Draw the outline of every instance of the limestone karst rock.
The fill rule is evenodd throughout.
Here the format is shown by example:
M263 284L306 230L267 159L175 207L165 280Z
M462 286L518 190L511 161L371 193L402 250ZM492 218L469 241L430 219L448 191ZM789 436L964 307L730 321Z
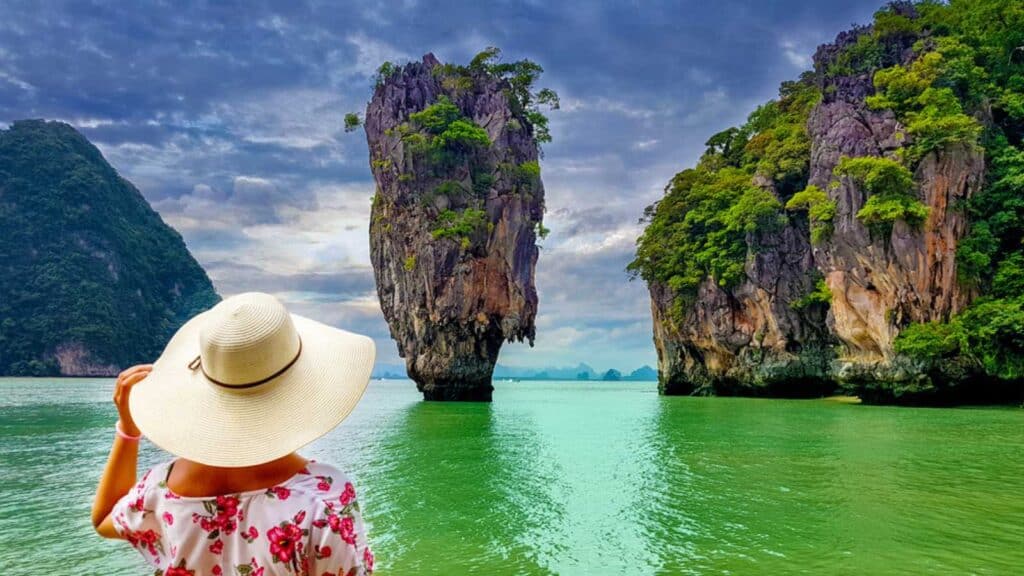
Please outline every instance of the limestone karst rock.
M384 73L367 108L364 123L377 190L373 202L370 229L371 258L382 310L412 379L428 400L491 400L491 376L501 345L506 341L533 341L538 300L533 280L544 208L544 189L540 179L538 143L525 111L509 94L507 81L482 69L446 67L429 53L421 60Z
M910 2L894 2L877 14L875 25L853 27L816 51L813 70L780 88L780 99L756 110L745 125L713 136L698 166L678 174L668 186L665 198L647 211L648 224L631 269L647 281L650 293L661 390L667 394L722 394L810 396L839 392L852 393L872 402L931 403L1008 400L1018 394L1020 380L1014 313L1020 295L1005 278L1014 278L1015 216L997 200L972 203L993 181L989 145L1003 151L1003 175L1023 131L1014 104L970 97L970 90L983 90L980 81L955 76L962 62L982 62L945 28L933 28ZM986 209L997 216L983 224L986 235L995 222L1007 240L981 235L985 257L973 260L993 269L1001 250L1006 250L1003 276L972 278L960 274L960 247ZM915 346L933 352L910 354L900 350L901 336L910 328L925 328ZM1016 83L1002 54L986 63L999 82ZM993 324L987 325L984 311L959 321L980 300L992 308ZM999 84L984 84L996 95L1007 93ZM986 77L987 69L970 68L977 78Z

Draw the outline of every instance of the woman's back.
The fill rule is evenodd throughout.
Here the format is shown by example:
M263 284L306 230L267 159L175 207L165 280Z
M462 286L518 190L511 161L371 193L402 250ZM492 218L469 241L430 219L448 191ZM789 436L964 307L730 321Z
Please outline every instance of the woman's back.
M373 556L365 540L363 522L353 486L345 475L332 466L312 462L288 480L270 488L210 497L179 496L166 484L174 462L158 465L144 475L141 481L115 505L112 515L117 532L127 540L164 576L217 575L268 576L272 574L294 574L319 576L323 574L360 575L373 572Z

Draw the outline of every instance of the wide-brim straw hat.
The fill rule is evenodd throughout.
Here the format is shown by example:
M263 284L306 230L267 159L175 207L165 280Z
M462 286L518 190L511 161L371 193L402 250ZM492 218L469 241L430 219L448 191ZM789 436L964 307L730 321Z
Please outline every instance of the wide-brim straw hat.
M210 466L239 467L265 463L290 454L333 429L355 408L368 383L376 354L372 339L289 313L279 300L265 293L247 293L225 299L215 307L189 320L172 338L148 376L131 389L130 411L139 429L153 443L172 454Z

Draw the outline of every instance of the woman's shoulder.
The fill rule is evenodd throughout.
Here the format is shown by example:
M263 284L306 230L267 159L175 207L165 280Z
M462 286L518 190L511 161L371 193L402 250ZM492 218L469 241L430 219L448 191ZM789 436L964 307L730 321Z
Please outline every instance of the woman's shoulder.
M167 486L166 481L170 470L173 465L174 460L170 460L156 464L148 469L138 481L136 487L140 492L148 493L165 490Z
M335 466L323 462L310 461L304 470L295 479L297 483L308 489L308 492L318 500L326 503L343 501L347 502L355 499L355 488L349 476Z
M331 464L314 460L309 460L306 466L301 473L313 478L347 478L346 474L338 468Z

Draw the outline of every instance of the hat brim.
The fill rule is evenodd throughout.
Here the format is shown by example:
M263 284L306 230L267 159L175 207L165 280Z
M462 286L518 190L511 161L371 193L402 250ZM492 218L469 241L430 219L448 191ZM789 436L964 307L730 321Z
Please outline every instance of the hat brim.
M342 330L293 314L292 319L302 341L302 351L295 363L280 376L252 388L234 389L210 382L201 369L190 370L189 364L199 353L199 333L210 314L204 312L187 322L173 337L147 377L132 388L129 407L137 426L150 441L171 454L210 466L237 467L261 464L288 455L330 431L349 415L360 399L368 383L375 359L375 345L370 338Z

